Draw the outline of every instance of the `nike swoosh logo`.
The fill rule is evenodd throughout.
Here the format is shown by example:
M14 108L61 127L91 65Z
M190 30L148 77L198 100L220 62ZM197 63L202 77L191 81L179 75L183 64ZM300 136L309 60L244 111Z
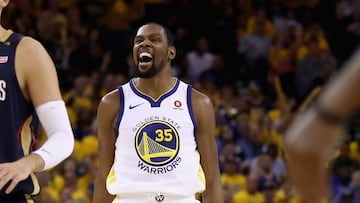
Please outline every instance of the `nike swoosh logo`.
M132 109L137 107L145 103L141 103L133 106L130 104L129 107L129 109Z

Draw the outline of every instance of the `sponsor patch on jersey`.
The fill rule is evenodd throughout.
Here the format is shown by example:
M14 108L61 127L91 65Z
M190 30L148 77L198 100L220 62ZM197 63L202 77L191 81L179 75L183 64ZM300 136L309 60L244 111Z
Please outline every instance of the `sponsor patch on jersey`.
M8 59L8 56L0 56L0 63L7 63Z
M175 127L165 121L159 120L155 120L150 122L146 123L137 130L135 138L135 145L136 151L140 159L138 166L141 170L146 171L149 173L159 174L168 172L174 169L181 162L181 158L177 156L179 149L179 136L177 131Z
M175 100L173 103L173 109L182 110L183 110L182 104L183 105L181 101L179 100Z

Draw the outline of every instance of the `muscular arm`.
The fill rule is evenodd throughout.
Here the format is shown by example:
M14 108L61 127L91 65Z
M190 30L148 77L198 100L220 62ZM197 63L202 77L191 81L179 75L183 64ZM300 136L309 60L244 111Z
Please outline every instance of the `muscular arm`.
M59 88L57 76L54 64L43 46L37 41L29 37L24 37L19 43L16 51L15 60L15 70L19 85L25 98L33 103L34 108L51 101L60 101L62 100ZM11 183L5 192L11 192L18 182L28 177L31 173L43 170L47 162L38 154L32 153L14 162L0 164L0 180L0 188L2 188L7 181L11 180ZM46 123L53 122L45 126L52 130L52 132L47 134L54 134L49 142L51 136L45 143L56 143L59 146L63 146L59 154L57 149L49 150L52 164L57 164L71 154L73 147L74 140L70 124L68 120L66 109L60 107L60 110L55 111L61 113L61 122L56 122L56 120L46 121ZM51 113L45 113L45 117L58 119L59 115L55 115ZM45 121L40 119L43 125Z
M201 165L204 171L206 179L206 189L203 194L202 199L204 203L220 203L224 202L223 197L221 184L217 152L216 148L215 137L215 115L214 111L213 106L209 98L203 94L193 89L192 97L193 109L195 114L197 125L196 134L196 138L201 161Z
M360 95L357 88L360 82L360 51L359 51L353 55L350 60L347 61L341 69L337 77L326 86L324 91L321 94L319 100L319 104L323 109L341 117L346 117L352 115L355 111L360 109Z
M54 63L45 49L39 42L29 37L24 37L20 42L17 49L15 63L15 69L19 84L25 97L32 102L35 108L46 103L56 101L62 101L56 69ZM50 157L55 157L51 159L58 160L51 165L58 164L58 163L68 157L73 152L74 138L66 109L57 110L56 115L48 110L41 110L46 114L45 119L39 115L41 123L46 130L49 139L44 143L47 145L53 145L47 147L53 149L54 144L62 146L61 150L48 150L52 153ZM32 172L42 171L46 165L44 161L38 154L33 153L28 156L24 157L22 161L26 161L32 163L33 167Z
M336 77L325 86L325 88L318 98L316 107L308 109L293 122L285 134L284 146L287 157L287 164L291 181L295 184L304 197L304 199L309 199L309 202L319 202L319 199L326 198L327 184L327 170L325 166L328 161L330 155L340 143L341 139L346 135L346 127L345 122L332 122L326 119L319 114L319 109L341 119L347 118L360 108L360 96L357 89L360 79L360 52L358 52L344 65Z
M107 192L106 187L106 179L114 160L115 148L116 135L114 126L116 121L116 116L119 110L119 95L117 91L114 91L104 96L99 105L97 114L98 128L99 152L98 150L99 166L98 171L95 180L95 188L93 198L93 203L106 203L111 202L115 198Z
M24 37L20 42L16 54L16 60L15 64L17 77L21 88L25 97L30 101L32 101L33 105L36 107L47 102L62 99L60 92L58 80L56 70L54 65L50 57L42 45L37 41L33 39L28 37Z
M55 67L49 55L42 45L37 41L29 37L24 37L19 43L16 54L15 67L16 73L20 87L26 99L32 102L35 107L50 101L60 100L62 99L59 88L57 75ZM45 165L43 160L36 154L31 154L28 156L23 158L22 160L31 166L31 172L41 171Z

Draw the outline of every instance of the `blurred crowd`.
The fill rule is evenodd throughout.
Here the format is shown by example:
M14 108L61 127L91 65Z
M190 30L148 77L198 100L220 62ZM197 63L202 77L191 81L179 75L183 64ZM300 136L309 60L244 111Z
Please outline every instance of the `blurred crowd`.
M42 188L40 195L36 197L38 203L91 203L94 178L97 168L97 134L96 113L98 102L104 94L125 83L132 77L134 66L132 59L132 37L139 25L152 21L165 25L174 33L177 56L173 62L172 73L207 94L212 100L216 110L217 132L216 136L224 195L227 203L300 203L301 199L296 190L287 180L286 164L281 147L282 136L293 117L311 105L325 83L334 76L344 62L358 47L360 36L360 1L353 0L148 0L12 0L2 18L5 28L34 37L42 43L50 54L57 68L63 96L66 102L76 139L74 154L55 169L37 174ZM329 164L331 196L331 202L360 202L360 126L355 118L345 139ZM39 143L47 138L42 131Z

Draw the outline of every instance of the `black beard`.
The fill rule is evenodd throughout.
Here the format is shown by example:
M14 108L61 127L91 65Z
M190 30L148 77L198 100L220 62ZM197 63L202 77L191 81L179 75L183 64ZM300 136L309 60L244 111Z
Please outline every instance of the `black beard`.
M144 72L141 72L139 69L139 64L138 64L135 70L135 75L136 77L145 78L150 78L154 76L159 72L160 72L162 68L154 65L151 66L151 68Z

